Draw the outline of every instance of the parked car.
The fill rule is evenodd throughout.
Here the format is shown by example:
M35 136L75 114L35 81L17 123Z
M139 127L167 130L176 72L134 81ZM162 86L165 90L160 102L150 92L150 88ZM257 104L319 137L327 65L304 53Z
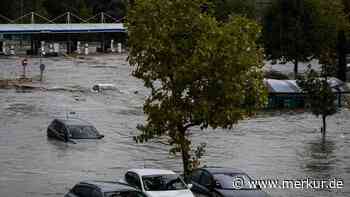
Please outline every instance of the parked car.
M191 192L189 187L182 179L179 175L174 172L170 170L152 169L132 169L127 171L124 177L121 181L126 183L142 191L149 197L194 197L192 192Z
M87 122L80 119L73 119L69 118L71 119L54 119L48 127L47 132L47 136L61 140L65 142L74 142L74 140L79 139L101 139L105 136L100 134L94 126Z
M190 180L192 184L191 190L196 196L215 197L266 197L268 196L265 192L261 190L259 186L254 187L250 185L252 179L248 175L242 171L235 169L230 168L214 167L203 167L205 168L200 168L193 171L190 177ZM241 182L239 188L235 188L234 180L238 178Z
M133 187L127 185L123 183L112 182L100 181L85 181L77 184L64 196L67 197L147 197L140 191L139 191Z

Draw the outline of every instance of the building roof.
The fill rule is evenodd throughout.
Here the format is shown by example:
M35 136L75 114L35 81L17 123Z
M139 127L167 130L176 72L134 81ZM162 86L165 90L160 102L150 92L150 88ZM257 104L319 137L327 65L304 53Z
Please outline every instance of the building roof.
M144 168L146 169L131 169L127 171L132 172L134 172L141 176L154 175L176 174L176 173L170 170L156 169L150 169Z
M302 93L302 91L295 80L283 80L269 79L265 79L264 81L265 85L268 89L269 94L270 93L288 93L293 94L298 93ZM330 77L327 81L331 88L333 88L333 91L336 92L339 90L341 92L347 92L350 90L349 89L345 83L338 79L333 77Z
M295 80L283 80L269 79L265 79L264 81L266 86L267 86L269 94L270 93L300 93L301 91L301 90L298 86Z
M126 32L126 28L124 27L123 23L73 23L71 24L0 24L0 34L29 34L52 33L92 33L113 32Z
M101 189L102 192L106 192L121 191L137 191L135 188L123 183L107 181L82 181L84 182L80 182L80 184L87 184L96 186Z

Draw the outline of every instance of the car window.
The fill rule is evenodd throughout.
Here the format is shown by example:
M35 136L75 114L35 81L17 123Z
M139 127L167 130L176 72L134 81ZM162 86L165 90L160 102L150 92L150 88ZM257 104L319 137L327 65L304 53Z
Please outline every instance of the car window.
M57 120L54 120L51 125L51 127L57 131L58 133L59 129L59 124Z
M129 191L125 192L107 192L105 193L105 197L146 197L145 195L139 192L133 191Z
M54 129L56 129L56 127L57 121L55 120L51 122L50 127Z
M136 187L140 189L141 189L141 183L139 177L136 173L131 172L127 172L125 176L125 181L132 186Z
M195 170L191 175L191 181L198 183L199 183L201 174L202 174L202 170Z
M56 122L55 127L54 127L57 132L63 134L65 133L65 127L62 123L58 122Z
M70 137L74 139L95 139L99 137L99 133L98 132L93 126L89 126L73 125L69 125L68 128L70 133Z
M74 186L73 192L76 196L81 197L92 197L91 194L94 189L86 186L76 186L75 188Z
M211 176L208 172L204 171L203 172L200 179L200 184L204 186L208 186L212 185L212 180Z
M158 191L177 190L182 190L187 189L187 186L179 176L175 174L164 174L160 175L154 175L142 176L142 180L144 187L145 190L148 191Z

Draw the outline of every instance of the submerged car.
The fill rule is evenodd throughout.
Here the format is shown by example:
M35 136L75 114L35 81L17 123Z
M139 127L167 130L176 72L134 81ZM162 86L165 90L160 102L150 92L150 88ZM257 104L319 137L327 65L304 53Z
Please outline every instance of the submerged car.
M192 185L191 189L193 193L197 196L214 197L269 197L266 193L260 189L260 186L252 186L251 184L252 180L247 174L242 171L235 169L231 168L213 167L203 167L205 168L200 168L193 171L190 177ZM238 184L234 183L239 180Z
M132 169L127 171L123 180L120 180L142 191L149 197L194 197L188 185L187 186L180 176L174 172L170 170L150 169Z
M140 191L139 191L133 187L127 185L122 183L113 182L101 181L85 181L77 184L63 197L147 197Z
M92 91L96 92L100 92L106 90L115 90L118 88L114 85L116 84L112 84L104 83L106 84L101 83L100 84L96 84L92 86Z
M94 126L87 122L80 119L54 119L48 127L47 132L47 136L51 138L55 138L59 140L61 140L65 142L74 142L74 140L79 139L101 139L105 136L100 134Z

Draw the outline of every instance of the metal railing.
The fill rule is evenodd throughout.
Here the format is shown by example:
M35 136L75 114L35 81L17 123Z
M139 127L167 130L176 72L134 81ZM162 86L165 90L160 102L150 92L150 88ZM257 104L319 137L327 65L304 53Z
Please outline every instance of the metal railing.
M48 17L43 16L34 12L31 12L26 14L15 19L11 19L5 16L0 14L0 18L1 20L7 22L4 24L23 24L21 23L28 24L48 24L46 23L55 24L62 23L62 20L64 20L64 23L68 24L75 23L120 23L124 18L117 19L110 15L106 13L102 12L86 19L77 15L73 13L69 12L64 13L52 19ZM38 21L42 21L43 22L38 22ZM94 21L96 22L91 22Z

